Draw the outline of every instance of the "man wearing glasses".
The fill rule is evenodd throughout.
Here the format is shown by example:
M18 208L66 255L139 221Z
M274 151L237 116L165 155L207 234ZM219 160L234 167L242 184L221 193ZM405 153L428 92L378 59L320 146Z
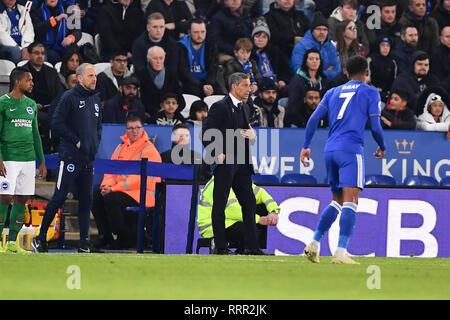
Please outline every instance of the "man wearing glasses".
M99 189L94 191L94 198L92 210L98 228L99 236L98 242L94 246L98 248L113 249L117 250L135 247L136 240L135 233L137 229L136 224L136 216L123 211L123 208L129 206L138 206L140 198L140 175L125 175L105 174ZM112 155L111 160L140 160L145 157L151 162L161 162L161 157L155 146L150 141L148 136L139 117L133 116L127 119L126 126L125 135L121 136L122 141L116 148ZM155 177L147 177L146 203L146 207L154 207L155 203L155 191L156 183L161 182L161 178ZM117 234L117 239L113 240L112 233Z
M119 89L119 85L122 79L129 76L132 74L128 68L127 51L118 51L112 54L110 61L111 66L105 69L103 72L99 73L97 81L97 88L100 89L100 96L103 103L113 97L118 93Z

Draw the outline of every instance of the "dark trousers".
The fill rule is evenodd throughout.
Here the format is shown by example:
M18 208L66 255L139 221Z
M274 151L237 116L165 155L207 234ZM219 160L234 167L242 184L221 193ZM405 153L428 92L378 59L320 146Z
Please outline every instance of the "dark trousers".
M213 208L212 209L212 224L215 244L218 249L223 249L227 248L227 241L225 233L225 210L230 190L232 188L242 209L244 230L244 249L259 249L256 234L256 224L255 220L256 202L252 187L252 181L251 174L247 165L234 165L220 164L215 168L214 173Z
M101 194L100 190L96 190L94 193L94 197L92 209L92 212L96 222L99 234L109 238L112 237L112 233L117 234L120 239L127 240L133 240L132 236L137 229L135 225L134 221L129 221L128 217L132 217L136 218L136 215L129 214L127 215L123 210L124 207L131 206L138 206L138 203L130 196L123 192L111 192L103 196Z
M82 164L68 160L61 160L58 172L56 185L54 194L52 198L47 204L40 230L40 239L45 242L47 231L57 212L63 205L66 199L66 197L72 186L75 185L78 195L79 204L78 205L78 217L80 233L80 246L82 247L88 245L88 236L90 221L90 212L92 204L93 170L93 163L87 164Z

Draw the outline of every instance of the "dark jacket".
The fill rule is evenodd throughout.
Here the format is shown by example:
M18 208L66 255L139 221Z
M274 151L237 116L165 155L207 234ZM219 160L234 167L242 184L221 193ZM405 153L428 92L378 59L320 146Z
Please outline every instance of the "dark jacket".
M395 61L397 65L398 69L398 73L400 73L411 70L412 66L412 56L413 54L417 49L403 41L400 41L397 46L392 52L391 54Z
M271 34L270 41L274 44L279 47L282 52L289 58L294 47L294 40L297 35L303 37L306 32L310 27L310 23L308 19L302 11L296 10L295 4L290 10L286 12L279 8L275 2L270 4L269 11L264 16L269 27Z
M289 69L288 60L282 53L279 47L269 44L261 51L266 53L269 59L272 66L273 70L277 77L277 81L282 80L288 84L290 77L290 73ZM255 49L254 49L250 58L256 62L259 67L259 59Z
M392 129L411 130L415 130L417 121L413 111L411 109L407 108L404 110L399 111L391 110L387 107L383 110L381 115L392 123L391 127L387 126L382 120L381 122L383 129Z
M241 16L239 17L232 16L228 8L222 8L212 17L211 22L208 26L207 37L209 42L217 44L219 52L233 56L235 42L240 38L250 38L253 27L252 23L253 19L249 16L245 10Z
M439 27L440 31L444 26L450 26L450 12L443 7L443 4L444 0L441 0L439 5L437 9L429 15L432 17L438 22Z
M145 31L133 42L132 51L132 60L135 72L146 68L147 62L147 53L149 48L155 45L162 47L166 51L165 62L165 66L174 72L178 71L179 58L178 47L177 42L168 35L168 33L165 33L161 41L157 44L152 42L149 37L147 31Z
M210 109L206 118L203 123L202 132L202 136L210 129L220 130L223 143L223 150L213 150L214 154L212 156L217 157L220 153L224 153L226 155L232 153L234 154L234 159L227 159L232 162L237 165L238 154L236 149L238 143L233 139L234 145L227 144L226 133L227 129L237 130L242 129L249 129L249 118L250 110L247 104L242 105L243 108L239 111L237 110L232 101L230 95L226 95L223 99L213 104ZM250 172L253 173L254 169L251 160L250 140L245 139L245 151L244 160ZM203 137L202 142L206 148L212 141L207 141ZM234 151L231 151L232 147L234 147ZM238 156L242 158L242 154ZM213 165L213 171L215 166Z
M390 89L394 81L397 76L398 71L396 62L390 54L386 56L382 56L379 52L379 50L375 50L371 55L368 60L369 64L370 77L371 85L378 89L380 93L381 98L383 102L386 102L389 94Z
M186 122L186 120L181 114L178 110L174 114L174 117L171 119L167 118L163 110L157 113L153 118L152 116L150 123L158 125L171 125L171 126L184 123Z
M227 90L231 90L228 87L228 79L231 74L238 72L243 72L243 67L241 63L235 58L229 60L225 62L224 67L224 80L227 87ZM256 61L252 60L250 60L250 61L252 65L252 71L253 77L255 82L258 83L262 80L262 77L259 71L258 65ZM253 81L250 78L251 82Z
M101 102L97 91L89 91L85 89L78 83L74 88L65 92L60 99L52 117L51 125L52 129L60 138L59 155L61 159L71 160L83 163L91 163L95 158L100 142L102 129L100 104ZM80 150L75 146L80 141Z
M309 119L314 111L309 108L303 103L303 105L298 109L296 111L292 117L292 119L291 124L292 124L299 128L306 128L307 123ZM319 121L318 128L327 128L329 125L328 120L328 116L325 116Z
M148 5L145 12L146 19L150 14L154 12L158 12L162 14L165 19L165 23L175 23L175 30L166 30L174 39L179 40L181 32L187 34L189 22L193 17L188 7L184 1L174 0L170 5L170 6L166 4L164 0L152 0Z
M407 9L403 14L399 21L402 26L411 25L417 27L419 40L418 44L417 49L430 53L438 46L440 42L439 37L439 26L436 20L432 17L427 15L421 19L418 19Z
M45 64L44 63L40 71L43 72L43 76L45 79L46 85L48 89L48 95L51 97L50 102L60 94L63 90L63 86L60 80L58 73L55 69L50 67ZM38 103L42 103L39 98L36 94L36 83L35 84L31 94L26 94ZM33 74L35 71L30 62L28 62L23 66L26 68ZM36 82L36 81L36 78L32 79Z
M118 93L110 99L106 101L106 102L102 109L102 123L126 123L127 118L130 116L138 116L144 124L145 118L145 107L138 97L133 99L131 103L124 101L123 96L119 93Z
M381 36L386 36L390 38L391 42L391 52L401 40L400 35L401 30L401 26L396 19L393 23L389 24L381 20L380 29L375 28L373 29L368 29L366 26L366 33L370 46L370 52L378 52L379 48L378 41Z
M61 21L54 26L53 27L50 20L45 20L42 12L41 5L39 5L31 9L30 13L33 23L35 35L35 42L44 43L48 31L52 30L54 35L54 39L56 39L59 27ZM82 34L81 30L73 27L70 29L66 26L66 36L70 35L74 36L75 40L74 45L81 39ZM48 8L50 13L52 17L56 17L63 12L59 12L58 5L54 8ZM67 13L67 9L69 5L64 6L65 13ZM46 47L50 47L47 44Z
M126 9L125 15L123 18L123 6L119 3L110 3L103 6L100 13L99 18L100 23L98 25L102 48L103 53L107 53L111 54L117 51L122 51L131 52L133 42L141 33L144 29L143 16L142 11L136 7L131 6Z
M450 92L450 48L441 43L439 47L434 51L431 57L431 72L437 76L441 82L441 86L443 86L446 90Z
M162 98L165 94L170 92L177 94L178 98L179 107L177 108L181 111L185 106L185 102L182 96L181 88L179 84L177 75L174 71L166 70L166 72L163 86L160 90L155 86L153 81L149 73L146 68L137 72L135 72L141 84L140 93L141 91L141 99L145 107L146 111L150 116L154 116L160 109L160 103Z

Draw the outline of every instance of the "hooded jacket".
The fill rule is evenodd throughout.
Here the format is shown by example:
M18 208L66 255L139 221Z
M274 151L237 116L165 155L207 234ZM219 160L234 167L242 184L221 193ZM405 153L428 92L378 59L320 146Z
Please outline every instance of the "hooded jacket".
M112 155L111 160L140 160L143 158L147 158L149 162L157 162L161 163L161 157L155 146L150 142L147 133L144 131L142 136L138 140L131 144L127 135L120 136L123 142L118 145ZM140 175L125 175L105 174L99 189L101 189L106 185L112 186L111 187L112 192L121 192L125 193L131 197L137 202L140 203ZM148 176L147 179L146 207L155 207L155 193L156 183L161 182L161 178Z
M119 85L117 80L112 71L112 67L108 67L102 72L98 74L97 79L97 87L100 91L100 96L102 101L106 101L114 96L118 93ZM123 78L131 76L132 72L127 68L124 73Z
M54 133L60 137L59 155L61 159L73 160L82 163L90 163L94 161L100 143L102 128L100 105L101 102L97 91L89 91L85 89L78 83L74 88L67 91L62 95L53 114L51 122L51 127ZM75 146L80 141L80 150Z
M418 111L417 124L417 130L449 132L450 123L450 110L449 112L450 99L446 91L445 91L440 87L430 87L425 90L420 96L418 100L418 106L423 106L423 109ZM444 105L443 112L439 120L441 122L436 122L433 117L429 110L429 106L431 105L431 99L430 95L433 93L439 95L442 99Z
M319 49L320 53L322 59L324 64L323 68L325 74L330 81L335 77L341 72L341 66L337 51L335 46L329 40L329 35L325 42L321 45L312 35L311 30L308 30L305 35L303 39L298 42L295 46L293 51L290 63L291 73L296 74L297 70L301 67L304 55L307 50L314 47ZM331 66L335 67L331 70L326 70Z

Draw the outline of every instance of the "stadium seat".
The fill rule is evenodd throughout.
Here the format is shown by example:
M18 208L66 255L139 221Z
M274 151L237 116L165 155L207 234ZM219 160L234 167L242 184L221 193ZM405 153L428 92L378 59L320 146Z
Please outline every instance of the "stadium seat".
M208 96L203 99L206 104L207 104L209 108L213 105L212 104L224 98L226 96L224 95L211 95L209 96Z
M0 82L5 83L9 83L9 75L10 77L11 72L16 66L13 62L8 60L0 59ZM9 90L4 90L7 91Z
M84 45L82 44L88 43L92 44L94 47L94 39L92 35L88 33L82 32L82 35L80 39L77 44L79 46Z
M198 96L190 94L183 94L183 98L184 98L186 104L183 110L182 109L181 114L185 119L189 118L190 106L191 108L192 103L198 100L201 100Z
M252 179L254 183L280 183L280 182L277 176L273 175L267 175L259 174L259 173L252 176Z
M281 179L281 183L284 184L317 184L317 182L316 178L310 175L304 174L285 174Z
M29 60L21 60L23 61L19 61L17 64L18 67L21 66L25 65ZM54 66L49 62L48 61L44 61L44 63L48 66L53 68Z
M450 176L446 176L448 177L444 177L440 182L440 186L443 186L450 187Z
M60 71L62 62L57 62L59 63L56 63L54 67L57 71L59 74Z
M94 37L94 45L97 51L97 53L100 57L102 56L101 47L101 41L99 33L98 35L97 33Z
M111 66L112 65L108 62L99 62L101 63L97 63L94 65L97 75L102 72L107 68Z
M392 177L384 175L375 174L373 175L366 175L365 178L365 185L397 185L397 184L396 180Z
M404 181L403 184L409 186L439 186L438 182L435 178L427 176L407 176Z

